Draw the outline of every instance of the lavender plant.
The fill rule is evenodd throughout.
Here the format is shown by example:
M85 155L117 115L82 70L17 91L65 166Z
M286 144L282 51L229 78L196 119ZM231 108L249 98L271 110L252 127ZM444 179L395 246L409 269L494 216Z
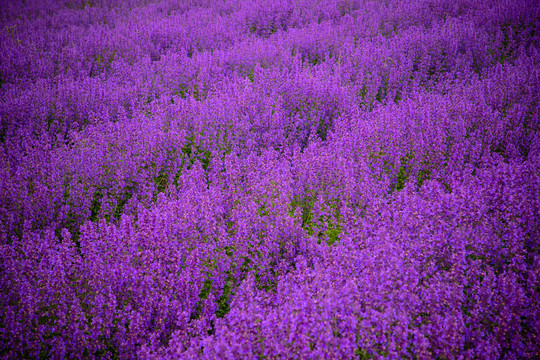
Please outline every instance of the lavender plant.
M311 358L316 359L534 359L540 357L540 113L540 8L536 1L415 0L397 1L336 0L194 1L101 0L13 1L0 5L0 356L4 359L136 358L169 359Z

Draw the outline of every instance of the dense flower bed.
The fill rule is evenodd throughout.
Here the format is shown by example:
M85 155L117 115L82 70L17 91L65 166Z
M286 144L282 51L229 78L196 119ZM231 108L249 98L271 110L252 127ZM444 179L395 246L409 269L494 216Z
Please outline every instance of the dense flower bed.
M540 5L536 0L318 0L32 0L10 0L0 5L0 358L45 358L366 359L531 359L540 357Z

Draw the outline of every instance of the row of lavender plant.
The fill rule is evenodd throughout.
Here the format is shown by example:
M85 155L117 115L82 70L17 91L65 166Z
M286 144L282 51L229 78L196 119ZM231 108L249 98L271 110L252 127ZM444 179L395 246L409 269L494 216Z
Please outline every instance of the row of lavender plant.
M538 100L540 92L538 38L540 7L533 1L284 1L116 1L13 2L0 11L0 120L0 208L1 276L0 355L4 358L456 358L534 358L539 356L540 302L540 149Z

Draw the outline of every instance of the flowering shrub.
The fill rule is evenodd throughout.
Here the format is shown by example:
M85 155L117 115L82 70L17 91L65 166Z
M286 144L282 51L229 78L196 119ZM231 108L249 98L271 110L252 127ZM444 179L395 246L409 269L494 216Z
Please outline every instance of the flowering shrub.
M410 0L400 1L329 0L195 1L102 0L34 1L13 0L0 7L0 304L0 358L219 359L326 359L534 359L540 357L540 9L537 1Z

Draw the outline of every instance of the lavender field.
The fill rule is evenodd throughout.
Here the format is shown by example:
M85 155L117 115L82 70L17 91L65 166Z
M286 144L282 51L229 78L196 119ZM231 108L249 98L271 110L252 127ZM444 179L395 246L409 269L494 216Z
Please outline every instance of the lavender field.
M540 347L540 2L533 0L0 0L0 359L539 359Z

